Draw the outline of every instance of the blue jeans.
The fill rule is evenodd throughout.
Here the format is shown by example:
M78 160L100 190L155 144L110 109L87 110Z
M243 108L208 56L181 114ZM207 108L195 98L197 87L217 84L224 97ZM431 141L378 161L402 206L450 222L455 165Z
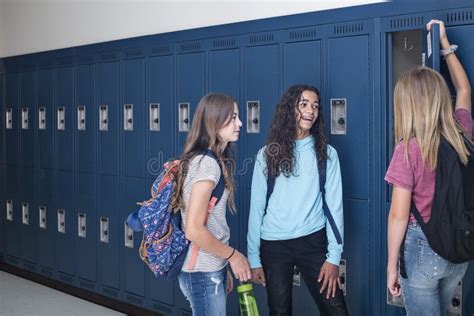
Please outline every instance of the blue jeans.
M227 267L215 272L196 272L190 273L182 271L178 277L180 288L184 295L190 303L193 316L219 316L226 315L226 289L225 285L226 281L226 275Z
M425 315L436 316L447 315L448 308L456 287L463 277L468 267L468 263L458 264L453 264L441 257L432 250L420 226L415 223L411 223L408 227L405 243L405 266L407 278L400 278L405 308L408 316L412 315L421 316Z

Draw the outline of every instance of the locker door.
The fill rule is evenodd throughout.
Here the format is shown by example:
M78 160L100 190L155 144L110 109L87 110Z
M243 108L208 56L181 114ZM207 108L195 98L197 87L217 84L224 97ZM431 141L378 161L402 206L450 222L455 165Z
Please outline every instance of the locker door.
M74 67L62 67L56 69L56 105L54 117L55 117L54 127L56 131L56 149L55 147L57 167L61 170L73 170L74 153L73 132L75 125L74 119L75 117L73 110L74 100Z
M56 115L54 105L54 69L40 69L38 72L38 101L37 112L34 117L39 120L35 123L38 129L38 143L37 147L39 168L53 169L54 163L54 132L56 128L56 124L55 119Z
M122 211L120 220L121 228L121 238L120 238L123 249L122 253L123 257L121 261L123 264L123 272L120 274L124 275L124 283L123 287L125 292L133 294L141 297L145 297L145 265L138 255L138 251L142 236L142 232L130 233L125 230L125 221L128 215L139 207L135 204L148 198L148 188L145 190L145 181L141 178L136 178L129 177L124 178L123 189ZM135 303L132 298L131 303Z
M145 64L145 59L136 59L132 60L125 60L123 63L123 110L124 119L122 131L123 135L123 142L124 176L139 176L143 177L145 174L145 145L144 141L145 137L144 131L145 125L144 119L145 117L144 113L145 109L144 103L145 79L145 74L144 70Z
M177 58L177 70L178 76L177 80L178 84L177 90L178 96L176 108L177 118L177 125L178 129L177 134L177 146L176 151L178 156L181 152L182 153L187 136L191 128L193 114L200 100L204 96L205 90L205 54L202 52L194 52L196 53L179 54Z
M5 239L5 225L6 217L5 215L1 217L0 218L0 261L4 262L3 261L3 257L5 244L4 245ZM5 172L4 165L0 163L0 202L6 205L5 192L5 182L4 184L5 178ZM2 209L5 207L4 205Z
M347 260L348 275L346 300L349 309L361 314L369 308L368 296L363 293L368 293L368 284L365 277L370 274L368 269L369 263L368 259L370 242L369 237L369 177L369 132L371 128L370 115L370 108L371 100L369 88L372 80L369 71L369 35L328 38L327 54L328 58L328 87L326 103L330 108L326 117L327 127L331 132L331 113L336 113L332 99L345 99L346 105L346 113L345 118L346 134L330 134L329 143L337 150L341 169L344 194L344 213L345 231L344 256ZM350 55L345 53L350 46Z
M55 268L61 273L67 274L71 276L75 275L75 235L77 234L76 223L74 208L74 176L72 171L65 171L59 170L57 174L57 179L55 182L55 205L56 209L52 211L55 213L55 219L53 224L55 228Z
M440 72L441 58L440 53L439 26L438 24L434 24L429 32L424 28L422 30L422 39L423 45L422 60L422 64L426 66L434 69Z
M37 122L35 119L36 115L36 74L35 70L30 72L25 72L21 73L21 84L20 88L21 92L20 99L20 107L18 124L20 129L21 159L23 167L34 168L35 166L35 159L36 149L35 151L36 142L35 138Z
M118 175L119 157L119 150L118 143L120 123L120 114L122 110L119 106L119 76L120 66L119 62L99 63L98 78L98 92L99 108L98 112L92 115L99 115L98 142L98 174Z
M20 247L21 249L21 255L22 259L30 263L37 263L37 247L36 243L37 233L38 213L35 212L36 208L35 193L36 195L35 174L35 169L27 168L23 168L21 171L21 179L19 208L21 243Z
M165 162L174 156L174 133L175 121L173 97L174 80L173 67L173 55L152 57L149 60L148 88L149 94L147 108L147 118L146 122L148 138L148 151L147 164L148 176L154 179L158 174L164 162Z
M5 103L4 107L5 111L5 158L5 163L14 166L19 166L19 126L20 121L19 116L20 113L19 108L19 73L10 73L6 74L5 97Z
M5 80L4 78L4 74L0 74L0 117L1 115L0 122L0 131L2 132L2 136L0 138L0 164L3 164L5 160L4 153L4 137L5 133L4 129L5 123L5 113L4 98L5 94L4 85Z
M104 286L113 288L117 290L120 289L120 277L119 270L120 264L119 250L123 243L123 234L120 234L120 228L122 225L118 211L119 207L119 184L117 176L103 175L98 175L97 197L97 216L95 220L99 228L99 235L96 239L98 246L98 258L97 262L98 278L98 283ZM135 251L135 256L138 254Z
M96 215L96 187L96 179L95 175L86 173L76 173L75 183L75 206L74 223L76 227L75 241L76 245L76 275L81 278L89 281L96 282L97 247L97 226Z
M164 162L171 158L174 153L173 134L174 130L173 109L173 55L152 57L149 60L148 88L149 94L147 105L147 116L146 125L148 137L147 178L148 176L147 187L151 187L152 183L158 174ZM171 280L161 280L156 278L150 270L146 268L146 289L147 297L166 304L173 305L174 282ZM158 118L158 123L154 120Z
M5 199L2 203L4 212L2 216L4 219L5 227L5 251L6 255L17 258L20 258L20 235L19 230L21 219L21 211L19 199L19 168L16 166L5 165Z
M95 80L96 66L93 64L77 66L76 77L76 99L74 112L75 122L70 126L75 129L76 139L76 170L80 172L86 172L90 173L95 172L95 166L96 148L95 143L96 123L97 112L95 102Z
M241 93L241 50L237 48L234 49L218 50L209 52L209 86L211 91L227 94L236 97L239 110L239 116L243 122L243 114L244 107L240 99ZM227 211L227 221L230 228L230 239L229 244L245 254L246 250L242 248L241 243L242 238L247 238L245 237L247 223L243 222L246 217L247 209L244 209L242 202L243 198L243 194L235 194L235 201L237 208L237 214L232 214ZM239 141L234 144L236 150L235 163L235 170L242 170L242 165L244 160L243 151L243 139L245 126L242 126ZM233 291L228 298L227 303L227 309L230 313L239 311L237 292ZM233 175L236 183L243 183L244 176L239 173Z
M53 171L48 169L38 169L37 194L37 205L36 209L31 209L31 213L38 213L38 221L29 223L37 227L37 234L38 264L42 267L53 270L54 266L54 236L57 231L57 208L55 208L54 199L54 182Z
M321 79L323 75L321 49L321 40L314 40L316 41L311 41L288 43L284 43L284 85L283 90L285 90L292 85L297 84L307 84L315 86L322 93L323 88Z

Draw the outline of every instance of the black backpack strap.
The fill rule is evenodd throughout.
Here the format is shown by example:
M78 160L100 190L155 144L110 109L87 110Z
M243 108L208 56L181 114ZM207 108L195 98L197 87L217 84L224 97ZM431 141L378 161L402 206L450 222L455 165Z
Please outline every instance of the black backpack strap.
M414 202L412 199L411 203L411 207L410 212L412 213L416 220L419 226L422 228L425 226L425 223L420 213L416 207Z
M323 207L324 213L330 224L332 230L335 236L336 240L338 244L342 244L342 238L338 228L326 202L326 193L325 188L326 178L327 160L321 160L323 161L318 161L319 183L323 201Z
M215 201L214 205L217 205L222 197L224 193L225 187L225 181L222 168L220 163L219 162L219 161L212 151L208 149L205 153L204 155L208 156L214 159L217 163L221 172L219 180L211 194L211 200L215 197Z
M264 216L266 215L267 211L268 202L273 191L275 183L275 177L268 175L267 176L267 190L265 206L264 211Z

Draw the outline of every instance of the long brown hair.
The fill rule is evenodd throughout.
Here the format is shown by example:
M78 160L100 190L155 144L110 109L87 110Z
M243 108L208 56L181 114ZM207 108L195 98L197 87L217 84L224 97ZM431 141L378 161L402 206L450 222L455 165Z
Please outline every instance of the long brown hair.
M195 111L192 123L191 131L189 133L184 147L184 151L180 157L179 171L176 178L176 188L172 197L171 208L176 211L180 209L184 209L183 190L184 181L188 172L189 162L196 156L205 153L209 148L219 161L225 182L225 186L229 191L229 196L227 201L227 205L232 212L235 213L234 192L234 185L232 176L233 158L233 145L231 142L224 147L222 142L219 138L218 131L231 122L234 111L234 105L237 101L234 97L216 93L209 93L201 99Z
M402 74L395 87L394 96L394 108L395 142L403 141L405 159L408 160L408 143L410 138L415 138L420 148L422 160L433 170L437 167L437 154L441 135L445 138L454 148L462 162L466 165L469 154L463 139L464 130L455 119L450 92L445 80L438 72L426 67L417 67Z
M297 138L298 124L295 114L304 91L311 91L316 94L320 103L322 103L320 93L316 87L308 85L299 84L289 87L282 96L276 107L276 112L273 119L265 149L265 156L268 176L276 177L282 173L286 178L293 174L294 154L295 139ZM322 106L320 105L317 118L310 130L310 134L314 137L314 150L319 162L327 160L327 144L324 129L324 120Z

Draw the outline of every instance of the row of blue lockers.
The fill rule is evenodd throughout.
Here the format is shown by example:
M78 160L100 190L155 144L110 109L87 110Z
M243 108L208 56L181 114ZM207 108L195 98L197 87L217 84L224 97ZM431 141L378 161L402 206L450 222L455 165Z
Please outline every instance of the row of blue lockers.
M254 156L265 140L275 104L283 90L291 84L302 82L316 85L321 90L329 142L338 150L343 178L345 221L345 289L349 310L356 315L398 315L402 309L386 304L385 273L385 241L389 191L383 180L391 149L391 91L394 67L396 39L412 36L411 30L419 37L426 22L435 17L446 20L450 39L460 45L459 55L470 76L474 80L474 61L472 54L473 8L460 8L460 3L437 5L440 10L412 12L407 6L399 6L407 15L380 17L382 5L273 19L260 23L255 22L127 40L5 59L0 72L1 145L0 166L1 235L0 250L4 262L88 290L167 314L189 314L189 307L175 282L155 279L137 256L141 235L130 233L124 225L125 216L137 207L136 202L148 199L149 186L162 162L180 153L197 103L206 92L217 91L237 96L244 131L236 146L237 168L236 173L238 214L228 218L232 233L231 244L245 251L251 177ZM294 308L297 315L318 314L305 287L294 285ZM333 119L342 103L346 124L344 130L332 129ZM261 313L266 314L264 289L256 288ZM473 299L469 281L464 283L463 302ZM229 315L235 315L238 310L234 293L229 302ZM463 304L466 316L474 307ZM326 21L326 25L311 25L312 21Z

